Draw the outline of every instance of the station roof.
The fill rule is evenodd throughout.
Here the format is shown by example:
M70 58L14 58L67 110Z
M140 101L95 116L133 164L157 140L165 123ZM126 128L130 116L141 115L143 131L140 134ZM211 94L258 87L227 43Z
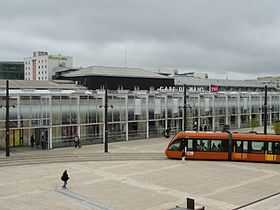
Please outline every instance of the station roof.
M80 86L75 84L75 82L66 80L9 80L9 89L65 89L73 90L82 89L86 89L86 87ZM6 80L0 80L0 89L6 89Z
M90 67L81 68L74 71L62 73L62 76L71 78L74 77L94 76L113 77L120 77L141 78L146 78L165 79L174 79L172 78L155 73L151 71L149 71L139 68L118 67L98 66L88 66Z
M175 80L175 85L183 85L185 84L191 86L206 86L215 85L233 87L259 87L263 88L264 87L264 83L260 81L256 80L234 80L214 79L203 79L195 78L180 76L174 76ZM275 87L272 85L268 85L268 87Z

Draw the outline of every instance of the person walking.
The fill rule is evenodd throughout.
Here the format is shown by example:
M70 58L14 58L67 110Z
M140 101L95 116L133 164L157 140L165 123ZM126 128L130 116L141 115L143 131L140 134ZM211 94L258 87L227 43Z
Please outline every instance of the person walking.
M41 138L41 149L44 150L45 148L45 142L44 135L42 135Z
M77 136L77 144L78 148L81 148L81 144L79 136Z
M33 135L31 135L30 144L31 142L31 146L33 149L35 141L35 140Z
M76 147L81 148L81 145L79 136L75 136L74 140L74 144L75 148L78 148Z
M70 179L68 174L67 171L68 170L65 170L62 175L61 178L61 179L64 183L62 187L62 188L66 189L66 186L69 179Z

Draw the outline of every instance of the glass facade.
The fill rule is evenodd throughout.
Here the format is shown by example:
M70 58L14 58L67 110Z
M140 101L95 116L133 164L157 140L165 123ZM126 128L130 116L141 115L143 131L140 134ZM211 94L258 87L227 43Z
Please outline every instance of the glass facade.
M71 93L64 93L61 91L47 91L43 92L38 90L30 91L12 91L10 95L10 119L9 124L11 129L10 142L11 146L25 146L30 145L30 139L32 135L35 139L35 147L42 148L42 138L47 140L47 148L51 148L68 146L72 146L75 136L80 136L82 144L96 144L104 142L104 91L94 91L82 90ZM164 130L170 127L171 135L182 130L184 124L183 93L179 92L137 91L125 92L109 91L108 96L108 130L109 142L124 141L147 138L159 137L163 136ZM187 98L187 111L186 116L187 122L187 129L192 130L196 124L199 130L213 131L222 130L226 123L232 128L241 128L250 127L250 122L253 118L257 121L258 125L262 125L263 121L263 109L262 105L264 100L263 94L249 93L232 93L188 93ZM270 93L268 99L268 120L269 124L280 119L280 96L276 93ZM1 143L0 145L3 149L5 140L5 92L0 92L0 137Z
M23 80L24 78L24 62L0 62L0 79L18 80Z

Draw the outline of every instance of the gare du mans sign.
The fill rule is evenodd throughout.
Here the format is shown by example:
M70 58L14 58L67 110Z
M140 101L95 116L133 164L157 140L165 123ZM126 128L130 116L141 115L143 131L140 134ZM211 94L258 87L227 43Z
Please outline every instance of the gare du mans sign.
M210 87L196 87L190 86L188 87L187 85L187 91L192 92L219 92L220 90L220 86L218 85L210 85ZM164 86L166 87L161 86L158 90L161 92L184 92L184 87L182 86Z

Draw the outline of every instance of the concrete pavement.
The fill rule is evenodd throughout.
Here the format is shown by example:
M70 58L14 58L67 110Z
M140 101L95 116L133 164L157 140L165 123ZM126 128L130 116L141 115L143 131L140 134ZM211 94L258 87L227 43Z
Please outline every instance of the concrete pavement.
M194 198L198 204L206 206L206 210L230 210L272 194L279 192L280 186L279 178L280 172L280 164L249 163L218 161L188 161L161 159L157 160L145 160L104 161L65 162L57 163L49 163L32 165L9 166L1 167L0 174L0 210L20 210L57 209L82 210L86 209L137 210L165 210L173 208L177 205L186 206L186 197ZM163 151L169 140L162 138L154 139L114 143L109 146L111 154L123 154L128 152L138 154L155 153L159 154ZM83 154L103 155L103 145L91 145L82 147L81 149L65 148L48 151L35 151L12 154L12 158L16 159L40 156L40 158L60 155L77 157ZM256 210L265 209L280 209L280 196L276 196L242 209L252 209ZM70 180L68 191L62 191L60 177L64 169L68 169Z

